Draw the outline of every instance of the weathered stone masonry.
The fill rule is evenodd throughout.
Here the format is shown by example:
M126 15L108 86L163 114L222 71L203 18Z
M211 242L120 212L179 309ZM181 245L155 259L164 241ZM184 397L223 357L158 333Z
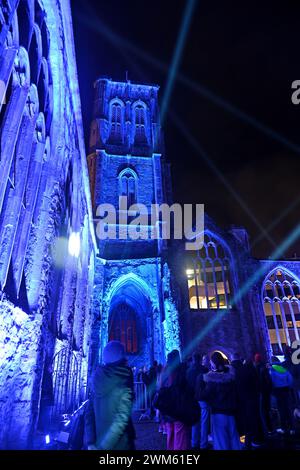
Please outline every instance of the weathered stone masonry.
M58 372L55 367L64 364L59 360L60 351L69 351L68 355L76 365L76 384L69 407L75 407L85 395L90 325L89 299L91 294L94 244L88 179L84 147L70 8L69 1L6 0L0 3L0 79L5 86L6 96L2 103L0 116L1 144L0 173L0 284L1 292L0 315L0 348L1 352L0 369L0 448L31 448L31 440L37 425L44 361L54 361L54 381ZM80 232L81 248L79 258L68 255L68 240L72 231ZM57 379L55 388L67 386Z

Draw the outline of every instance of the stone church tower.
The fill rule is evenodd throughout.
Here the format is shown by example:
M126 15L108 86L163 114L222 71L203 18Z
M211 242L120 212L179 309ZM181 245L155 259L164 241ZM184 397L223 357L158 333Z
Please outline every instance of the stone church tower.
M93 306L93 315L96 320L93 331L93 343L94 357L92 361L100 361L103 347L109 339L119 339L125 346L130 365L149 365L153 360L164 361L167 352L180 346L177 308L170 294L170 274L167 262L168 244L166 240L156 239L122 239L118 235L124 223L117 217L116 224L117 239L98 240L99 253L95 261L95 272ZM93 208L97 228L97 210L100 204L112 204L120 217L119 198L126 196L129 204L144 204L150 213L151 204L170 202L170 184L169 169L164 157L158 105L158 86L139 85L128 82L117 82L107 79L100 79L95 82L95 98L90 137L90 152L88 159ZM147 228L151 229L150 219Z

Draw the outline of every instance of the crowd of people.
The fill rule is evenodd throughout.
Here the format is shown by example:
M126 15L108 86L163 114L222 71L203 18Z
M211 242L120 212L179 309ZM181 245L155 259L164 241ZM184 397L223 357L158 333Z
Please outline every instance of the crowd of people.
M143 373L142 378L148 389L155 388L149 385L150 377L155 376L156 369L156 390L166 386L176 386L183 395L188 390L191 397L197 400L201 412L199 421L192 426L177 421L176 417L167 416L160 412L160 427L167 435L167 449L172 450L199 449L232 450L245 449L260 447L264 445L268 437L274 433L294 435L295 431L295 423L299 416L300 400L300 365L294 365L291 359L292 351L288 347L285 352L285 358L283 362L273 355L270 362L264 362L261 355L257 353L252 359L246 360L235 354L230 362L219 352L215 352L210 356L195 352L191 358L181 364L178 351L174 351L169 355L166 367L162 368L155 363L150 369L151 373L147 376ZM152 392L149 398L151 404Z
M143 382L146 386L149 418L159 421L159 430L167 434L167 450L184 450L197 449L232 450L248 449L264 446L269 436L275 433L290 435L295 434L295 422L299 419L300 399L300 365L293 364L291 357L292 350L286 349L284 362L274 356L266 363L258 352L253 358L246 360L235 354L230 361L221 353L216 351L210 356L196 352L187 361L181 361L179 352L175 350L168 354L166 366L154 362L149 369L130 369L127 365L123 346L118 341L111 341L104 350L104 365L98 367L93 380L93 395L90 406L92 419L88 419L88 449L134 449L135 434L131 418L132 406L134 399L134 382Z

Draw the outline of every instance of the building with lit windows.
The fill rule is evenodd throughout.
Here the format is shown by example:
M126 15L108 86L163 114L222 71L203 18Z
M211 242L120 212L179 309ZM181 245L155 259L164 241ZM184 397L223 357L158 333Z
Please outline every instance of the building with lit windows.
M251 256L247 231L242 228L233 227L223 231L206 214L203 247L197 251L185 251L183 242L160 240L98 240L99 251L95 265L95 281L93 303L93 316L99 320L95 328L94 357L96 361L108 339L119 339L124 343L131 364L138 366L149 365L154 359L164 363L167 353L174 348L179 348L186 356L196 349L208 353L219 350L229 357L237 351L244 357L250 357L259 350L266 358L273 354L282 355L285 347L291 345L295 339L299 339L300 314L299 307L300 296L298 279L300 264L297 260L285 261L256 260ZM158 87L100 79L95 82L94 113L90 136L90 152L88 158L94 215L99 204L108 203L117 208L120 195L128 198L128 205L141 203L149 207L154 203L172 203L171 178L164 151L158 112Z

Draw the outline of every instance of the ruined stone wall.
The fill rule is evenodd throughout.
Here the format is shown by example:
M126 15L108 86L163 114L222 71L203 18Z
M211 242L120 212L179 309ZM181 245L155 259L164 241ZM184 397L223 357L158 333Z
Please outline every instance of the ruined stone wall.
M45 360L50 361L61 348L69 348L76 356L78 364L78 392L74 400L74 407L84 395L89 351L89 329L92 322L89 301L93 279L93 254L95 246L85 151L84 146L70 7L69 1L55 1L9 0L0 4L0 29L0 80L5 84L6 98L3 102L0 117L1 158L0 211L0 243L1 335L0 348L1 352L0 443L1 448L30 448L38 420L42 379ZM79 253L71 255L68 249L68 242L72 232L78 233L80 241Z

